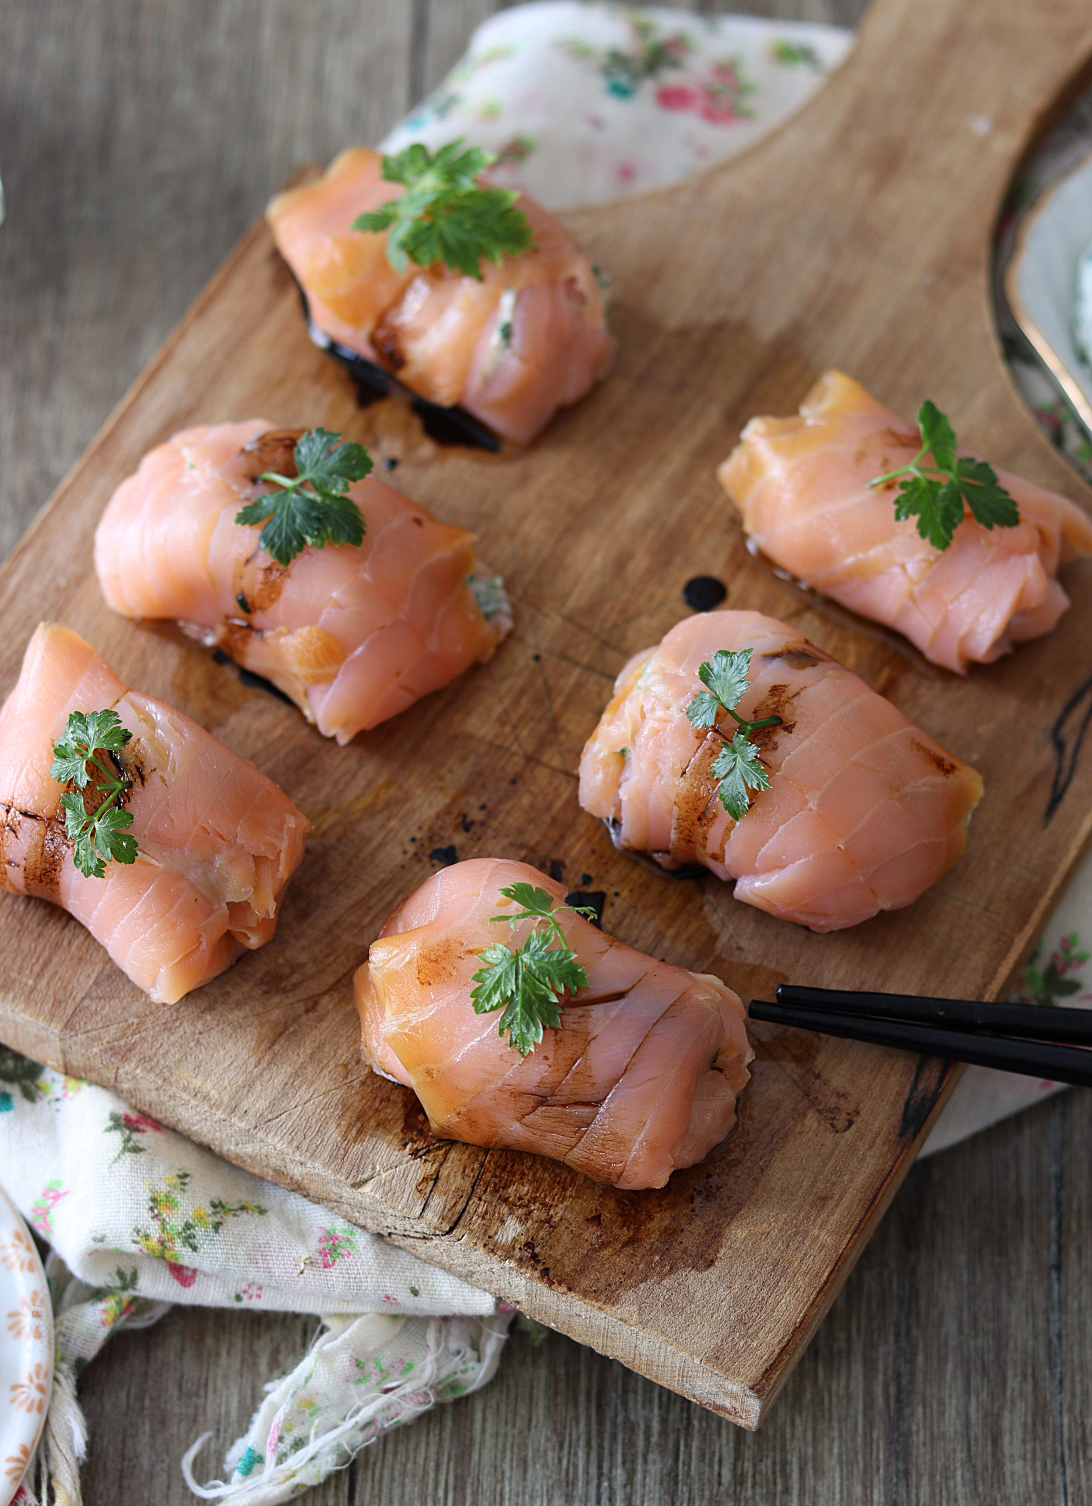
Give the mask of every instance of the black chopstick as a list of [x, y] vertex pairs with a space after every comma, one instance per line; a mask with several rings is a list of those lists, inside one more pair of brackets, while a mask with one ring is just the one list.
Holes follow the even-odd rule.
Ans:
[[[1092, 1087], [1092, 1052], [1077, 1046], [1002, 1037], [989, 1033], [975, 1033], [895, 1018], [883, 1019], [858, 1012], [827, 1010], [805, 1005], [787, 1005], [756, 1000], [748, 1008], [751, 1018], [840, 1037], [853, 1039], [1054, 1081]], [[1050, 1010], [1051, 1018], [1061, 1011]]]
[[989, 1030], [1008, 1036], [1055, 1042], [1064, 1041], [1092, 1045], [1092, 1010], [966, 1001], [895, 994], [823, 989], [796, 985], [782, 985], [777, 988], [777, 1003], [788, 1006], [808, 1006], [848, 1014], [896, 1018], [947, 1027], [966, 1026], [976, 1031]]

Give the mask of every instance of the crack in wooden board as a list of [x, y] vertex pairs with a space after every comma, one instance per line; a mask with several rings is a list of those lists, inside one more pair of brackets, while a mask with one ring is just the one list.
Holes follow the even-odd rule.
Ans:
[[[362, 1070], [349, 982], [388, 910], [429, 873], [434, 848], [558, 863], [607, 893], [606, 927], [650, 953], [721, 974], [748, 996], [784, 980], [995, 998], [1005, 991], [1092, 828], [1092, 758], [1080, 756], [1051, 823], [1042, 825], [1055, 767], [1050, 731], [1090, 674], [1091, 562], [1066, 569], [1073, 606], [1053, 635], [966, 679], [923, 673], [910, 657], [792, 594], [750, 558], [712, 474], [752, 411], [790, 412], [823, 365], [841, 363], [901, 412], [933, 395], [973, 450], [1087, 501], [1019, 404], [1001, 368], [987, 302], [987, 240], [1011, 167], [1053, 97], [1092, 49], [1092, 19], [1077, 0], [1041, 7], [879, 0], [851, 59], [802, 115], [737, 162], [675, 189], [568, 217], [594, 258], [613, 272], [620, 355], [610, 379], [521, 456], [439, 451], [398, 401], [357, 409], [350, 381], [306, 341], [294, 289], [262, 226], [252, 231], [67, 479], [0, 574], [0, 687], [13, 682], [26, 638], [41, 617], [63, 618], [95, 644], [126, 681], [176, 704], [281, 783], [319, 822], [272, 944], [169, 1010], [138, 994], [76, 923], [41, 903], [7, 897], [0, 906], [0, 1038], [39, 1059], [99, 1082], [234, 1161], [275, 1178], [749, 1427], [758, 1423], [883, 1212], [954, 1079], [939, 1064], [856, 1044], [756, 1029], [760, 1049], [734, 1136], [661, 1192], [617, 1193], [541, 1159], [432, 1142], [409, 1093]], [[621, 664], [680, 617], [682, 584], [702, 572], [726, 581], [729, 604], [787, 617], [985, 774], [987, 791], [962, 862], [912, 908], [835, 936], [817, 937], [740, 905], [712, 878], [671, 883], [615, 852], [575, 802], [575, 765]], [[473, 529], [516, 600], [516, 631], [490, 663], [344, 749], [322, 742], [293, 711], [163, 625], [129, 623], [108, 613], [88, 566], [93, 529], [112, 489], [150, 446], [186, 424], [262, 413], [275, 427], [321, 422], [400, 460], [397, 483], [443, 518]], [[985, 138], [966, 124], [977, 115], [994, 122]]]

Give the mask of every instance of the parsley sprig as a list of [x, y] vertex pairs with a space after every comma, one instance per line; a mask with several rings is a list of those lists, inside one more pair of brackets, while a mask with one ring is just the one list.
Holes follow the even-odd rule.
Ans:
[[[761, 761], [759, 750], [750, 740], [751, 732], [782, 724], [778, 715], [752, 721], [743, 719], [735, 709], [747, 689], [752, 649], [737, 651], [716, 650], [709, 661], [702, 661], [697, 674], [707, 690], [698, 693], [686, 708], [687, 719], [698, 729], [716, 731], [723, 741], [711, 772], [718, 781], [718, 791], [723, 807], [737, 822], [747, 813], [750, 803], [749, 790], [762, 791], [770, 788], [769, 777]], [[730, 741], [715, 725], [722, 709], [737, 722], [737, 729]]]
[[461, 152], [463, 137], [431, 153], [422, 143], [413, 143], [396, 156], [382, 158], [382, 179], [405, 186], [407, 193], [354, 220], [353, 230], [379, 232], [390, 230], [386, 248], [388, 260], [400, 276], [406, 273], [407, 259], [426, 269], [440, 262], [461, 274], [482, 280], [481, 261], [499, 265], [505, 255], [517, 256], [534, 248], [534, 237], [525, 215], [514, 208], [517, 192], [477, 185], [477, 177], [497, 159], [476, 146]]
[[[554, 903], [546, 891], [523, 881], [501, 889], [500, 894], [522, 908], [510, 914], [491, 916], [490, 922], [507, 921], [513, 929], [521, 921], [532, 920], [536, 926], [522, 947], [515, 951], [501, 943], [490, 946], [480, 954], [485, 966], [473, 976], [472, 1006], [478, 1015], [504, 1009], [498, 1025], [498, 1035], [508, 1033], [510, 1046], [526, 1057], [543, 1038], [543, 1027], [558, 1028], [561, 1024], [559, 1000], [566, 993], [588, 986], [587, 974], [569, 947], [556, 917], [564, 909], [591, 918], [596, 913], [585, 907]], [[544, 920], [547, 929], [538, 928]]]
[[244, 525], [264, 524], [258, 542], [279, 565], [286, 566], [308, 545], [321, 549], [328, 544], [361, 545], [365, 534], [365, 521], [358, 505], [345, 494], [350, 483], [367, 477], [374, 465], [363, 445], [341, 441], [341, 435], [318, 428], [304, 432], [293, 449], [297, 474], [294, 478], [264, 471], [257, 479], [276, 488], [237, 512], [234, 522]]
[[[105, 761], [97, 755], [120, 752], [131, 739], [131, 733], [121, 725], [118, 715], [110, 709], [85, 713], [71, 712], [63, 736], [54, 743], [51, 777], [61, 784], [74, 784], [77, 788], [62, 795], [61, 803], [65, 813], [66, 836], [72, 841], [75, 866], [87, 877], [103, 878], [107, 862], [134, 863], [137, 855], [137, 840], [126, 830], [133, 825], [133, 816], [118, 804], [132, 783], [110, 758]], [[101, 800], [94, 811], [89, 814], [84, 793], [90, 785]]]
[[[1000, 483], [994, 470], [986, 463], [969, 457], [959, 458], [956, 452], [956, 438], [949, 419], [928, 399], [919, 409], [918, 426], [923, 448], [909, 465], [869, 482], [871, 489], [899, 479], [899, 495], [895, 502], [895, 519], [902, 521], [916, 515], [918, 534], [940, 552], [947, 548], [967, 509], [984, 528], [1013, 527], [1020, 523], [1016, 502]], [[928, 454], [932, 457], [932, 465], [922, 464]]]

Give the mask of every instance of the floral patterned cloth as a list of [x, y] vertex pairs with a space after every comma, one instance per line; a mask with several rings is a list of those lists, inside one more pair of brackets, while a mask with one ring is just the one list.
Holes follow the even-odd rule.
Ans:
[[418, 140], [433, 148], [461, 136], [497, 155], [492, 178], [501, 185], [522, 187], [548, 208], [572, 207], [663, 186], [736, 154], [799, 109], [850, 50], [853, 33], [828, 26], [767, 22], [739, 16], [704, 17], [675, 10], [549, 0], [499, 12], [476, 30], [466, 54], [435, 92], [386, 137], [380, 148], [393, 153]]
[[[196, 1441], [182, 1467], [197, 1496], [263, 1505], [299, 1495], [388, 1429], [484, 1384], [495, 1370], [511, 1317], [492, 1298], [286, 1191], [241, 1172], [95, 1087], [59, 1075], [0, 1048], [0, 1164], [13, 1199], [52, 1251], [48, 1268], [57, 1318], [58, 1376], [44, 1454], [20, 1493], [25, 1506], [39, 1498], [79, 1506], [78, 1461], [85, 1441], [73, 1381], [112, 1333], [156, 1321], [174, 1302], [316, 1313], [326, 1329], [292, 1372], [270, 1386], [246, 1434], [227, 1452], [225, 1482], [197, 1483], [194, 1464], [209, 1435]], [[475, 33], [465, 57], [432, 96], [384, 140], [388, 151], [420, 139], [433, 147], [461, 136], [496, 153], [495, 180], [526, 188], [550, 208], [589, 203], [666, 184], [737, 153], [801, 106], [849, 50], [852, 34], [832, 28], [554, 0], [498, 13]], [[1047, 1007], [1092, 1002], [1092, 857], [1074, 880], [1021, 981], [1018, 996]], [[925, 1146], [930, 1154], [1057, 1090], [1056, 1084], [970, 1068]], [[1091, 440], [1012, 329], [1004, 329], [1016, 376], [1052, 439], [1092, 478]], [[1035, 170], [1003, 221], [998, 265], [1022, 206], [1036, 190]], [[1053, 155], [1072, 149], [1066, 137]]]
[[[192, 1487], [206, 1497], [266, 1503], [286, 1499], [345, 1463], [364, 1444], [436, 1403], [476, 1389], [493, 1374], [511, 1317], [492, 1297], [328, 1213], [300, 1196], [239, 1170], [123, 1103], [111, 1092], [62, 1076], [0, 1047], [0, 1134], [5, 1186], [32, 1228], [53, 1249], [48, 1270], [56, 1315], [57, 1368], [63, 1391], [118, 1329], [154, 1323], [173, 1303], [314, 1313], [325, 1318], [326, 1330], [292, 1373], [278, 1382], [228, 1456], [229, 1481], [200, 1488], [185, 1464]], [[66, 1413], [68, 1429], [81, 1429], [74, 1401]], [[54, 1426], [54, 1454], [65, 1453]]]

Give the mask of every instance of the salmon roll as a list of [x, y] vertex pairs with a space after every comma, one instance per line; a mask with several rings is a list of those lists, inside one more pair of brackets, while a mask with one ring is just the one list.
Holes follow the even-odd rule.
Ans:
[[1051, 632], [1070, 601], [1055, 577], [1059, 564], [1092, 551], [1092, 520], [1070, 500], [1002, 470], [995, 476], [1017, 505], [1017, 526], [985, 527], [967, 511], [946, 548], [940, 550], [919, 534], [914, 518], [896, 518], [897, 483], [870, 484], [913, 463], [923, 445], [919, 432], [879, 403], [851, 378], [832, 370], [807, 395], [796, 418], [754, 417], [744, 428], [740, 443], [718, 470], [718, 478], [739, 512], [747, 536], [772, 562], [854, 612], [902, 632], [931, 662], [964, 675], [972, 662], [991, 663], [1020, 642]]
[[465, 410], [505, 439], [525, 444], [543, 428], [557, 409], [577, 402], [605, 375], [616, 344], [606, 325], [603, 293], [592, 266], [559, 220], [523, 194], [513, 205], [530, 227], [533, 248], [493, 263], [484, 259], [474, 277], [438, 261], [426, 268], [409, 261], [399, 273], [388, 255], [389, 231], [353, 230], [355, 219], [405, 195], [405, 187], [382, 177], [384, 159], [374, 151], [355, 147], [338, 156], [318, 181], [281, 193], [270, 202], [266, 215], [278, 248], [304, 292], [312, 325], [319, 335], [391, 373], [428, 403]]
[[[391, 914], [354, 980], [364, 1059], [376, 1071], [415, 1091], [437, 1136], [478, 1145], [514, 1149], [554, 1158], [597, 1181], [626, 1190], [664, 1186], [673, 1171], [698, 1162], [729, 1134], [752, 1057], [740, 998], [720, 980], [651, 958], [607, 934], [564, 904], [564, 888], [526, 863], [479, 858], [450, 866], [433, 875]], [[538, 1045], [524, 1056], [501, 1033], [507, 1016], [474, 1010], [473, 991], [499, 942], [514, 954], [544, 935], [542, 921], [523, 919], [508, 927], [497, 922], [517, 913], [520, 900], [537, 891], [539, 909], [549, 909], [584, 981], [560, 1002], [557, 1027], [545, 1027]]]
[[[281, 897], [303, 854], [309, 822], [274, 782], [171, 706], [127, 688], [91, 646], [66, 626], [41, 624], [28, 644], [18, 681], [0, 710], [0, 887], [11, 893], [37, 896], [60, 906], [83, 924], [133, 982], [158, 1002], [171, 1003], [220, 974], [242, 954], [273, 939]], [[114, 750], [96, 754], [95, 780], [81, 790], [86, 810], [101, 809], [105, 775], [120, 786], [119, 826], [135, 844], [135, 854], [105, 863], [100, 877], [80, 870], [62, 801], [77, 789], [79, 778], [62, 783], [50, 772], [72, 714], [113, 713], [120, 730]]]
[[296, 446], [303, 431], [276, 431], [261, 418], [184, 430], [144, 456], [136, 473], [117, 487], [95, 532], [95, 566], [104, 597], [114, 610], [129, 618], [175, 618], [190, 635], [227, 653], [245, 669], [271, 680], [321, 732], [342, 744], [404, 710], [492, 653], [512, 622], [501, 580], [479, 570], [470, 533], [434, 520], [425, 509], [370, 475], [349, 485], [346, 498], [357, 505], [365, 526], [361, 544], [308, 545], [284, 566], [260, 545], [261, 527], [236, 522], [239, 511], [271, 494], [263, 474], [296, 478]]
[[[755, 612], [723, 610], [687, 618], [671, 629], [656, 648], [638, 653], [621, 672], [611, 701], [581, 755], [579, 797], [583, 809], [605, 821], [617, 848], [650, 854], [667, 871], [696, 863], [735, 885], [735, 897], [780, 918], [823, 932], [847, 928], [886, 910], [909, 906], [955, 862], [964, 850], [970, 813], [983, 793], [977, 771], [947, 752], [859, 678], [789, 626]], [[736, 817], [727, 810], [717, 769], [722, 748], [741, 728], [722, 706], [706, 718], [687, 710], [708, 691], [699, 672], [719, 655], [743, 655], [746, 678], [735, 712], [750, 724], [773, 722], [749, 733], [750, 759], [761, 763]]]

